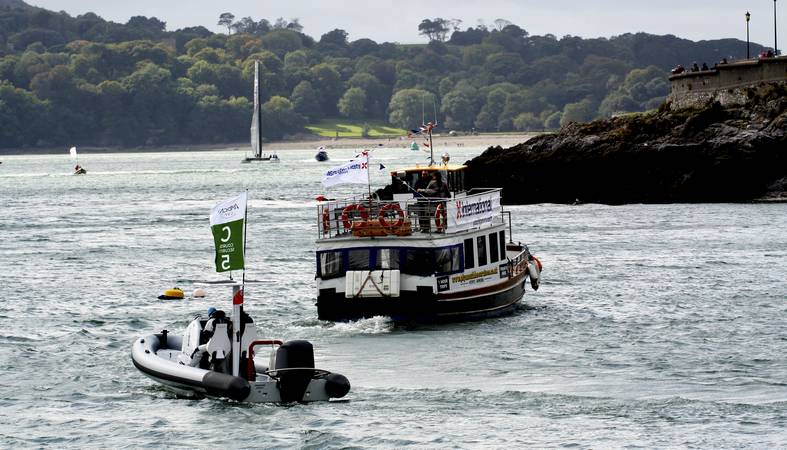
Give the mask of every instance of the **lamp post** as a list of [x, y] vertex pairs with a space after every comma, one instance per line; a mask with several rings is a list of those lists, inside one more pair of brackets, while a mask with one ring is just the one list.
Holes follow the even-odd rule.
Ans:
[[774, 0], [774, 56], [778, 56], [779, 55], [777, 43], [777, 25], [776, 18], [777, 20], [776, 7], [776, 0]]
[[750, 49], [749, 28], [749, 24], [751, 15], [750, 14], [748, 10], [745, 15], [746, 24], [747, 52], [747, 59], [751, 58], [750, 57]]

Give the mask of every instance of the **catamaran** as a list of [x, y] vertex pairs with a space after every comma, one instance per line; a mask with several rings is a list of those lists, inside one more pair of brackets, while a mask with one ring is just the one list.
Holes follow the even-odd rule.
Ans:
[[280, 160], [276, 153], [266, 154], [262, 154], [262, 132], [260, 91], [259, 84], [259, 69], [260, 65], [259, 61], [254, 61], [255, 72], [253, 94], [253, 102], [254, 108], [252, 116], [252, 120], [250, 129], [251, 135], [251, 145], [253, 156], [247, 156], [240, 162], [247, 163], [262, 161], [279, 162]]
[[[342, 375], [315, 368], [312, 343], [303, 340], [283, 341], [257, 338], [257, 331], [252, 319], [243, 310], [246, 280], [244, 258], [247, 193], [242, 193], [217, 204], [211, 211], [210, 221], [216, 247], [216, 272], [243, 270], [242, 282], [231, 280], [220, 284], [232, 287], [232, 314], [229, 318], [223, 311], [210, 308], [207, 318], [199, 315], [192, 320], [182, 335], [174, 335], [165, 330], [139, 338], [132, 344], [132, 362], [142, 373], [179, 395], [221, 397], [243, 402], [301, 402], [324, 401], [345, 396], [350, 388], [349, 380]], [[255, 350], [261, 347], [271, 348], [268, 361], [255, 359]]]
[[[465, 188], [465, 165], [450, 164], [450, 155], [443, 155], [441, 163], [435, 163], [431, 152], [429, 165], [409, 167], [391, 172], [391, 185], [372, 194], [370, 186], [368, 195], [320, 202], [317, 207], [316, 271], [318, 319], [333, 321], [347, 321], [376, 316], [388, 316], [395, 322], [407, 323], [461, 321], [497, 316], [512, 312], [524, 294], [527, 278], [534, 290], [539, 288], [541, 263], [524, 244], [513, 242], [511, 216], [501, 205], [501, 188]], [[323, 185], [327, 187], [343, 183], [363, 184], [368, 181], [368, 152], [354, 161], [330, 170], [324, 176]], [[427, 186], [423, 177], [444, 180], [447, 190], [436, 196], [416, 186]], [[425, 126], [431, 148], [431, 123]]]

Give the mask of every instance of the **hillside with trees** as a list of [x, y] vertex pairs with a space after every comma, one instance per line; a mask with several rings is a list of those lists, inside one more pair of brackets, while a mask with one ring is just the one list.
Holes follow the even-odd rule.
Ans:
[[228, 32], [216, 34], [200, 26], [167, 31], [165, 23], [153, 17], [133, 16], [125, 25], [107, 21], [92, 13], [75, 16], [32, 7], [19, 0], [0, 0], [0, 148], [72, 145], [105, 146], [153, 146], [173, 144], [240, 142], [248, 139], [254, 59], [262, 64], [263, 134], [269, 141], [304, 132], [304, 126], [329, 117], [382, 122], [408, 129], [422, 122], [422, 104], [430, 114], [434, 104], [442, 130], [473, 131], [532, 131], [556, 129], [565, 124], [655, 108], [668, 95], [668, 70], [679, 63], [714, 61], [745, 55], [745, 43], [732, 39], [694, 42], [676, 37], [637, 33], [605, 38], [585, 39], [572, 36], [533, 36], [519, 26], [499, 18], [492, 26], [461, 27], [461, 23], [439, 18], [423, 20], [417, 29], [430, 43], [405, 45], [362, 38], [350, 42], [346, 30], [335, 29], [316, 39], [305, 33], [298, 20], [238, 18], [228, 11], [216, 19]]

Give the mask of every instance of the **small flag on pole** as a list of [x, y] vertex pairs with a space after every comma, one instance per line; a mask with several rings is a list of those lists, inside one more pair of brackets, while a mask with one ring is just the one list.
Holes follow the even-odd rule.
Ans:
[[245, 192], [221, 202], [212, 208], [210, 216], [210, 223], [215, 245], [216, 253], [215, 258], [216, 272], [244, 269], [244, 223], [246, 214], [247, 194]]

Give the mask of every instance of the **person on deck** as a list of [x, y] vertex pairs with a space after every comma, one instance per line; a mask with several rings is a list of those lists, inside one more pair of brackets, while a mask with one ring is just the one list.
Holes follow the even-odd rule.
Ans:
[[420, 176], [416, 182], [415, 181], [414, 187], [419, 193], [421, 189], [426, 189], [431, 180], [429, 176], [429, 172], [425, 170], [421, 172]]
[[442, 174], [438, 171], [432, 171], [432, 179], [429, 183], [427, 187], [423, 189], [418, 189], [418, 191], [428, 197], [441, 198], [448, 198], [450, 195], [448, 190], [448, 186], [442, 181]]

